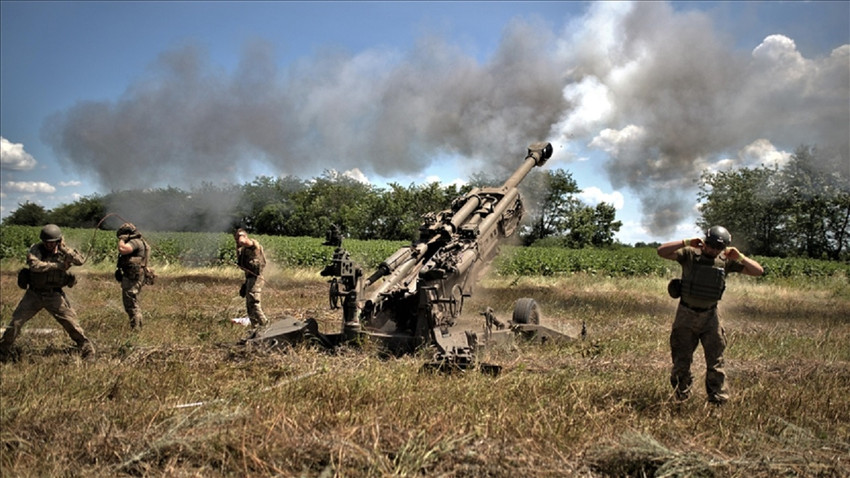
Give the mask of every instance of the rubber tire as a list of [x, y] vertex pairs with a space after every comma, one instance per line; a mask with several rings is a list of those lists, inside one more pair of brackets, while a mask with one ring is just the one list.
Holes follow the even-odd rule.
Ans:
[[516, 301], [514, 308], [512, 322], [520, 324], [534, 324], [538, 326], [540, 319], [539, 309], [535, 300], [531, 298], [521, 298]]

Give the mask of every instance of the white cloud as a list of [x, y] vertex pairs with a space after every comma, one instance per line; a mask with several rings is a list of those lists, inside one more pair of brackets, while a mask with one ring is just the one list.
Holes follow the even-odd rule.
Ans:
[[806, 61], [801, 54], [797, 51], [795, 42], [791, 39], [782, 35], [770, 35], [759, 45], [752, 52], [753, 59], [758, 62], [762, 62], [771, 69], [771, 73], [778, 74], [784, 77], [792, 76], [795, 77], [806, 74]]
[[762, 165], [782, 167], [787, 164], [793, 154], [785, 151], [779, 151], [771, 142], [766, 139], [759, 139], [746, 146], [738, 152], [738, 156], [743, 166], [749, 167]]
[[3, 186], [6, 191], [31, 194], [37, 193], [40, 194], [51, 194], [56, 192], [56, 188], [53, 186], [45, 182], [38, 182], [32, 181], [28, 182], [16, 181], [7, 181]]
[[771, 142], [765, 139], [758, 139], [738, 151], [736, 157], [728, 157], [720, 159], [710, 164], [704, 161], [704, 169], [713, 174], [722, 171], [727, 171], [738, 168], [754, 168], [762, 166], [783, 168], [790, 160], [793, 153], [778, 150]]
[[457, 178], [452, 181], [446, 184], [443, 185], [445, 186], [449, 186], [454, 185], [460, 188], [460, 187], [464, 186], [469, 182], [460, 178]]
[[598, 130], [600, 124], [607, 124], [615, 109], [610, 99], [608, 87], [600, 82], [598, 78], [591, 76], [585, 78], [579, 82], [567, 85], [564, 90], [564, 98], [574, 106], [569, 112], [567, 117], [553, 127], [553, 131], [559, 131], [561, 135], [567, 139], [577, 136], [584, 136], [593, 131]]
[[605, 193], [600, 189], [596, 187], [587, 187], [578, 196], [583, 202], [594, 206], [603, 202], [610, 204], [617, 210], [621, 210], [624, 205], [624, 197], [618, 190], [611, 193]]
[[37, 162], [34, 157], [24, 150], [23, 144], [11, 142], [5, 138], [0, 137], [0, 165], [3, 169], [20, 170], [31, 170], [36, 166]]
[[76, 180], [71, 180], [73, 181], [61, 181], [57, 184], [61, 187], [74, 187], [79, 186], [82, 184], [81, 182]]
[[645, 131], [642, 127], [634, 125], [629, 125], [619, 130], [608, 128], [601, 131], [589, 144], [590, 147], [602, 150], [613, 156], [619, 156], [625, 150], [638, 147], [646, 135]]
[[371, 184], [371, 183], [367, 176], [358, 168], [353, 168], [353, 169], [345, 171], [342, 175], [364, 184]]

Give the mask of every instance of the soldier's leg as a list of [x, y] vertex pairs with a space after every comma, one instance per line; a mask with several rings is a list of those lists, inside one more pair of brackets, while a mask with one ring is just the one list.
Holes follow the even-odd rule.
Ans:
[[128, 316], [129, 322], [131, 329], [141, 328], [142, 324], [142, 314], [139, 302], [139, 295], [143, 286], [144, 276], [140, 277], [135, 280], [132, 280], [125, 276], [122, 280], [122, 301], [124, 309]]
[[64, 292], [57, 292], [44, 297], [44, 307], [48, 310], [64, 329], [70, 337], [80, 348], [84, 356], [93, 354], [93, 347], [90, 341], [86, 336], [82, 328], [77, 321], [77, 317]]
[[693, 354], [699, 342], [699, 336], [693, 329], [693, 312], [680, 305], [677, 311], [670, 337], [672, 365], [670, 381], [678, 399], [683, 400], [689, 397], [693, 380], [691, 369]]
[[722, 403], [728, 400], [729, 397], [726, 385], [726, 375], [724, 369], [724, 354], [727, 344], [725, 332], [721, 326], [716, 311], [706, 324], [706, 329], [701, 338], [705, 356], [706, 368], [705, 384], [708, 400], [713, 403]]
[[40, 311], [43, 307], [41, 298], [39, 294], [28, 288], [12, 315], [11, 321], [5, 330], [3, 335], [0, 339], [0, 355], [4, 359], [10, 355], [15, 341], [23, 325]]
[[257, 327], [267, 325], [268, 321], [261, 307], [262, 281], [254, 277], [249, 277], [246, 282], [246, 307], [248, 316], [253, 326]]

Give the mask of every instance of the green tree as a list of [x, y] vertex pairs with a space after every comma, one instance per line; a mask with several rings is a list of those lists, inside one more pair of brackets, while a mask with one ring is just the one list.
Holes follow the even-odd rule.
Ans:
[[293, 194], [294, 208], [289, 223], [289, 230], [300, 236], [323, 237], [332, 224], [339, 226], [343, 235], [357, 239], [372, 239], [367, 232], [370, 228], [377, 192], [374, 187], [333, 171], [326, 171], [322, 176], [313, 180], [306, 189]]
[[723, 225], [732, 232], [734, 244], [749, 253], [771, 256], [795, 255], [839, 260], [847, 253], [850, 223], [850, 165], [845, 157], [820, 151], [810, 146], [799, 146], [787, 164], [780, 169], [763, 166], [751, 169], [745, 168], [713, 173], [704, 172], [700, 179], [701, 218], [696, 222], [704, 229], [716, 224]]
[[307, 189], [307, 184], [299, 178], [290, 175], [283, 177], [276, 177], [262, 176], [258, 177], [252, 182], [243, 186], [238, 204], [234, 216], [234, 225], [241, 225], [250, 231], [262, 234], [289, 235], [294, 235], [290, 225], [292, 216], [296, 208], [294, 195]]
[[410, 184], [406, 187], [392, 182], [387, 190], [380, 190], [374, 208], [371, 236], [389, 240], [412, 240], [416, 239], [425, 214], [431, 212], [438, 212], [450, 208], [454, 200], [461, 197], [473, 187], [469, 186], [459, 187], [453, 184], [444, 186], [437, 182], [433, 182], [421, 185]]
[[796, 149], [789, 163], [782, 171], [782, 196], [785, 201], [788, 218], [787, 228], [794, 240], [793, 247], [797, 253], [813, 258], [828, 258], [837, 261], [848, 246], [848, 225], [850, 225], [850, 165], [845, 157], [816, 149], [810, 146], [801, 146]]
[[92, 228], [99, 224], [106, 214], [106, 207], [101, 196], [97, 195], [78, 198], [75, 202], [58, 206], [49, 212], [49, 220], [57, 225], [78, 228]]
[[723, 225], [732, 233], [734, 244], [747, 253], [763, 255], [781, 255], [788, 247], [788, 235], [782, 232], [787, 204], [779, 192], [781, 179], [777, 168], [763, 166], [753, 169], [744, 168], [712, 173], [705, 172], [700, 176], [698, 197], [701, 201], [701, 216], [696, 223], [703, 231], [715, 225]]
[[615, 221], [615, 209], [612, 205], [602, 202], [593, 207], [585, 205], [578, 208], [568, 217], [565, 224], [566, 230], [562, 243], [567, 247], [576, 248], [581, 248], [589, 246], [604, 247], [614, 245], [614, 235], [623, 224], [619, 221]]
[[3, 220], [3, 225], [41, 226], [49, 222], [49, 218], [48, 213], [43, 206], [27, 201], [23, 204], [19, 204], [19, 207]]
[[[530, 214], [530, 228], [524, 239], [525, 244], [530, 244], [538, 240], [552, 236], [564, 236], [574, 227], [584, 227], [590, 223], [573, 216], [580, 214], [583, 204], [575, 195], [581, 191], [570, 173], [562, 169], [547, 170], [541, 174], [529, 175], [521, 185], [526, 199], [526, 208]], [[576, 231], [577, 234], [585, 234], [587, 231]]]

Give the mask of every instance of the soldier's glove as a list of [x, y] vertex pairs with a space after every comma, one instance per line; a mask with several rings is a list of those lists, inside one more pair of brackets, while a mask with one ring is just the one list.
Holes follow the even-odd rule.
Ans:
[[66, 272], [66, 283], [65, 285], [70, 288], [75, 287], [73, 286], [77, 283], [77, 279], [76, 276], [72, 273], [68, 272], [67, 274]]
[[115, 271], [114, 276], [116, 281], [120, 283], [121, 281], [122, 283], [123, 275], [123, 271], [119, 268], [118, 267]]
[[246, 296], [247, 288], [247, 282], [246, 282], [242, 284], [239, 293], [240, 297], [244, 298]]

